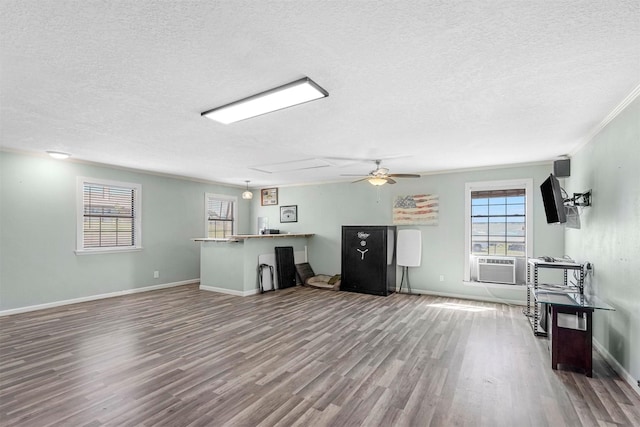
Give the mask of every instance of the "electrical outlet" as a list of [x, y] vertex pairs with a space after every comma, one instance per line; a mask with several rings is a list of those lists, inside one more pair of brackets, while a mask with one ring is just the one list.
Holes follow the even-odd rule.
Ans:
[[157, 279], [158, 277], [159, 279], [159, 271], [154, 271], [153, 276], [153, 277]]
[[439, 281], [442, 282], [446, 279], [445, 278], [444, 275], [440, 275], [439, 277]]
[[584, 266], [585, 272], [586, 275], [593, 274], [594, 274], [594, 271], [593, 264], [589, 262], [586, 262]]

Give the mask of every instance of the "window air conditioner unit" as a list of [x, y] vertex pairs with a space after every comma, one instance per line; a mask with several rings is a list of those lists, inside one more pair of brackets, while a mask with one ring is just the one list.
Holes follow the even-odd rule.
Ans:
[[477, 261], [477, 281], [486, 282], [512, 284], [516, 284], [516, 273], [515, 269], [516, 265], [516, 259], [512, 257], [501, 257], [495, 256], [485, 257], [479, 257]]

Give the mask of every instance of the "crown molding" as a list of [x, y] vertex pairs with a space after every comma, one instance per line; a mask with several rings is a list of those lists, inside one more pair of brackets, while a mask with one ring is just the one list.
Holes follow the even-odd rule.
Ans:
[[59, 160], [51, 159], [46, 152], [41, 152], [27, 151], [6, 147], [0, 147], [0, 152], [3, 152], [45, 159], [52, 161], [59, 162], [82, 164], [111, 169], [160, 177], [180, 180], [232, 188], [237, 189], [245, 189], [245, 185], [239, 185], [218, 182], [200, 178], [159, 172], [111, 164], [104, 163], [76, 158], [72, 156], [63, 160]]
[[640, 95], [640, 84], [639, 84], [596, 126], [582, 140], [568, 155], [573, 156], [594, 139], [601, 131], [623, 111]]

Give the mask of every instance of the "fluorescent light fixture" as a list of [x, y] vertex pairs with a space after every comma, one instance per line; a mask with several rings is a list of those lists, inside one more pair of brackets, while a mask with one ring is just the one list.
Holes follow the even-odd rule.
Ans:
[[322, 88], [310, 79], [306, 77], [281, 86], [205, 112], [201, 113], [202, 116], [224, 124], [228, 124], [265, 114], [318, 99], [323, 98], [328, 96], [328, 92]]
[[368, 182], [375, 186], [381, 186], [383, 185], [388, 181], [384, 178], [379, 178], [373, 177], [368, 179]]
[[247, 180], [246, 181], [246, 189], [242, 194], [242, 199], [249, 200], [253, 198], [253, 194], [250, 190], [249, 192], [248, 183], [251, 181]]
[[61, 152], [55, 151], [46, 151], [49, 155], [51, 157], [55, 159], [66, 159], [70, 157], [71, 155], [68, 153]]

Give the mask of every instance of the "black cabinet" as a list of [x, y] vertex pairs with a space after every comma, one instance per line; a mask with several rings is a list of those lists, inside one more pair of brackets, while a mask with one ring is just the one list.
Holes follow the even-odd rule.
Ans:
[[342, 226], [342, 241], [341, 290], [386, 296], [395, 291], [396, 283], [396, 270], [395, 247], [396, 226]]

